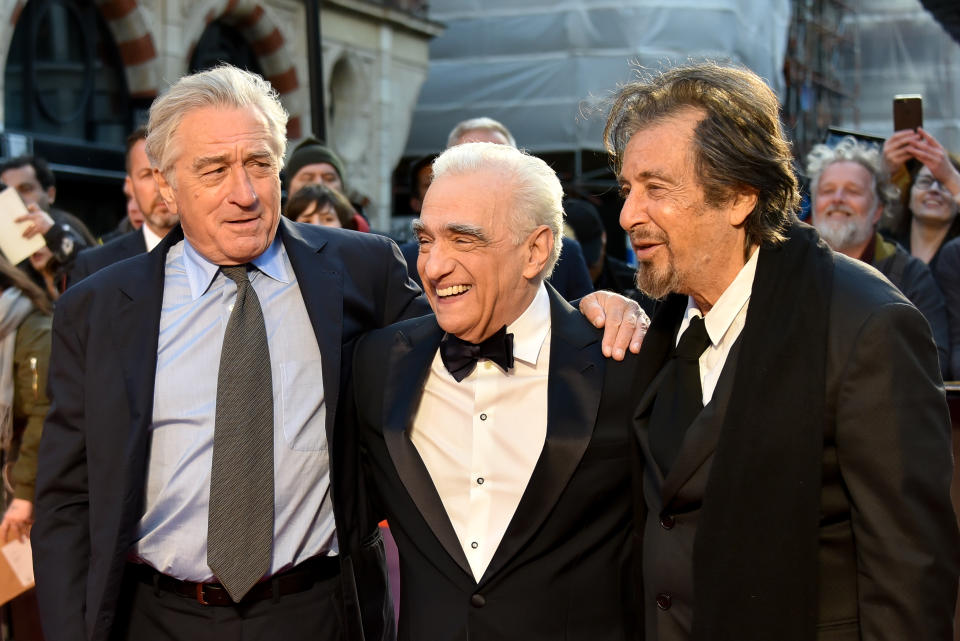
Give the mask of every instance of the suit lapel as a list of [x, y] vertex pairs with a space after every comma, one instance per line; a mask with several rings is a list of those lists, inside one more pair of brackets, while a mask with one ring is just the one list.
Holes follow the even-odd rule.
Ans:
[[[116, 289], [116, 312], [110, 319], [111, 330], [118, 352], [130, 414], [130, 424], [124, 445], [124, 462], [126, 467], [123, 523], [140, 517], [147, 459], [149, 426], [152, 420], [161, 309], [163, 299], [165, 263], [168, 249], [184, 238], [179, 226], [170, 232], [155, 252], [144, 256], [130, 265], [125, 283]], [[121, 526], [121, 533], [133, 534], [135, 528]], [[131, 541], [122, 540], [117, 543], [126, 550]]]
[[547, 285], [551, 301], [551, 341], [548, 386], [548, 412], [547, 433], [543, 449], [524, 493], [497, 549], [481, 580], [482, 584], [506, 565], [535, 533], [552, 510], [569, 482], [589, 444], [597, 418], [605, 368], [603, 356], [597, 346], [599, 339], [597, 333], [581, 315], [562, 300], [553, 288]]
[[443, 335], [432, 314], [424, 318], [406, 333], [398, 329], [387, 357], [387, 372], [403, 372], [403, 375], [388, 376], [384, 391], [383, 433], [386, 447], [399, 477], [409, 495], [438, 540], [449, 555], [472, 580], [472, 572], [460, 542], [429, 473], [409, 435], [409, 430], [432, 363]]
[[343, 324], [343, 276], [339, 265], [334, 264], [324, 255], [325, 241], [311, 243], [304, 238], [296, 226], [281, 218], [278, 230], [297, 279], [301, 294], [318, 343], [321, 359], [324, 396], [326, 407], [326, 422], [325, 429], [328, 443], [333, 444], [334, 426], [341, 380], [341, 359]]

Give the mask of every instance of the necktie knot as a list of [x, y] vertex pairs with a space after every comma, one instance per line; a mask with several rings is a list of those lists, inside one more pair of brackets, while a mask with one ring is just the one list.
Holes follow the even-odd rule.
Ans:
[[484, 358], [495, 362], [506, 371], [514, 366], [513, 347], [513, 333], [507, 333], [504, 325], [500, 330], [480, 343], [472, 343], [459, 338], [449, 333], [445, 335], [440, 344], [441, 359], [449, 372], [459, 382], [468, 376], [474, 369], [478, 360]]
[[680, 338], [674, 352], [674, 357], [691, 360], [697, 360], [711, 343], [710, 338], [707, 332], [703, 318], [699, 316], [694, 316], [690, 321], [689, 325]]
[[248, 264], [237, 265], [221, 266], [220, 269], [225, 276], [237, 283], [238, 287], [243, 283], [249, 283], [248, 268]]

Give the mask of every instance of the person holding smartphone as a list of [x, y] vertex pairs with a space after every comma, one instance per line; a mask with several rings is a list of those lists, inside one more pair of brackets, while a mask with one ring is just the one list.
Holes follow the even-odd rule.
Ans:
[[904, 208], [892, 227], [892, 236], [918, 258], [929, 264], [936, 274], [936, 265], [943, 244], [960, 234], [960, 223], [956, 217], [960, 206], [960, 160], [954, 157], [923, 127], [896, 131], [883, 145], [883, 156], [894, 183], [901, 187]]

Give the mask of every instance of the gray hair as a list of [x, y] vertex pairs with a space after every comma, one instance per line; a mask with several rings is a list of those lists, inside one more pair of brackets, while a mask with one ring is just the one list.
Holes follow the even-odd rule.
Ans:
[[478, 142], [459, 145], [449, 148], [433, 162], [433, 182], [447, 175], [463, 175], [483, 171], [492, 171], [503, 175], [514, 202], [511, 225], [515, 232], [515, 243], [519, 244], [536, 228], [543, 225], [549, 228], [553, 235], [554, 243], [553, 251], [539, 275], [540, 280], [547, 278], [552, 271], [560, 254], [563, 219], [562, 197], [563, 189], [555, 172], [542, 160], [516, 148], [488, 142]]
[[182, 77], [164, 94], [156, 99], [150, 107], [145, 150], [152, 165], [160, 170], [169, 181], [172, 176], [168, 173], [181, 150], [175, 143], [175, 135], [185, 115], [193, 110], [208, 107], [227, 109], [242, 109], [252, 106], [261, 112], [266, 119], [270, 135], [269, 143], [278, 161], [277, 166], [281, 167], [286, 147], [286, 128], [288, 115], [280, 102], [278, 94], [268, 81], [256, 74], [225, 64], [208, 70]]
[[854, 162], [865, 168], [871, 176], [873, 183], [872, 189], [877, 203], [883, 205], [885, 217], [890, 218], [895, 214], [894, 210], [898, 205], [900, 192], [899, 188], [890, 182], [889, 173], [883, 160], [881, 150], [875, 145], [859, 141], [852, 136], [845, 136], [834, 148], [824, 144], [815, 145], [806, 157], [806, 170], [810, 183], [810, 192], [811, 202], [815, 202], [819, 180], [824, 170], [831, 165], [838, 162]]
[[478, 117], [462, 121], [456, 125], [450, 133], [447, 140], [447, 148], [455, 146], [459, 138], [469, 131], [492, 131], [502, 134], [508, 142], [509, 146], [516, 148], [517, 144], [515, 139], [507, 127], [498, 121], [488, 117]]
[[777, 244], [783, 241], [786, 228], [795, 218], [800, 198], [791, 149], [779, 119], [779, 103], [775, 94], [759, 76], [745, 68], [721, 65], [707, 61], [675, 67], [656, 74], [644, 73], [639, 80], [622, 86], [614, 98], [603, 135], [605, 146], [612, 159], [616, 176], [620, 177], [626, 145], [635, 133], [690, 108], [704, 112], [704, 118], [695, 126], [692, 144], [696, 176], [703, 189], [706, 204], [713, 207], [723, 206], [746, 187], [757, 191], [757, 205], [744, 224], [748, 245], [766, 243]]

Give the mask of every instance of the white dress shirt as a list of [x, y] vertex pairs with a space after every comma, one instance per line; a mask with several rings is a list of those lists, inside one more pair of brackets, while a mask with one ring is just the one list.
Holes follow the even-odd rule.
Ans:
[[163, 239], [163, 238], [152, 231], [146, 223], [141, 224], [141, 230], [145, 241], [146, 251], [149, 252], [153, 250]]
[[732, 282], [721, 295], [706, 316], [702, 314], [692, 297], [688, 298], [687, 308], [676, 338], [677, 344], [689, 325], [692, 316], [702, 316], [711, 344], [700, 357], [699, 365], [704, 407], [710, 402], [726, 360], [734, 343], [742, 332], [745, 322], [758, 260], [758, 252], [755, 248], [753, 253]]
[[489, 360], [481, 360], [471, 374], [458, 383], [444, 366], [438, 351], [432, 363], [421, 401], [414, 418], [410, 436], [428, 470], [465, 553], [475, 579], [479, 581], [494, 555], [525, 490], [544, 445], [547, 427], [547, 403], [551, 317], [549, 296], [542, 283], [535, 298], [519, 318], [506, 329], [514, 335], [514, 368], [506, 372]]

